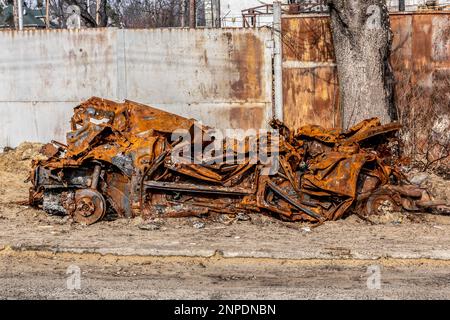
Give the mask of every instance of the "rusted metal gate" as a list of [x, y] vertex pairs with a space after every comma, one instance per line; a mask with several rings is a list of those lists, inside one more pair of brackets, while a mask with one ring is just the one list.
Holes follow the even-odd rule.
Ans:
[[283, 56], [283, 85], [284, 119], [288, 126], [296, 128], [308, 124], [317, 124], [328, 128], [340, 126], [340, 118], [336, 66], [334, 60], [334, 53], [328, 15], [318, 14], [316, 15], [301, 15], [283, 16], [282, 21]]
[[[284, 117], [287, 125], [298, 128], [303, 125], [313, 123], [328, 127], [340, 126], [340, 116], [338, 83], [329, 17], [326, 13], [315, 15], [287, 15], [282, 17], [283, 61], [283, 85]], [[437, 112], [450, 117], [450, 97], [448, 90], [450, 83], [450, 12], [426, 12], [391, 13], [391, 25], [394, 36], [392, 63], [396, 78], [396, 103], [403, 117], [403, 123], [409, 121], [416, 122], [417, 117], [411, 114], [411, 105], [420, 106], [420, 114], [425, 115]], [[427, 123], [420, 126], [431, 128], [434, 124], [424, 118]]]
[[[413, 159], [422, 158], [421, 161], [429, 162], [443, 157], [450, 152], [450, 16], [450, 12], [438, 12], [434, 11], [417, 14], [391, 14], [391, 23], [394, 35], [392, 63], [396, 79], [396, 100], [401, 116], [401, 120], [404, 127], [405, 153]], [[450, 161], [447, 157], [447, 165]]]
[[[405, 156], [422, 162], [425, 166], [438, 163], [446, 164], [438, 159], [449, 159], [450, 147], [450, 60], [450, 12], [429, 11], [423, 12], [391, 13], [390, 18], [394, 37], [391, 60], [396, 80], [395, 87], [395, 100], [403, 126], [402, 135], [405, 145], [402, 149]], [[296, 128], [308, 124], [318, 124], [328, 128], [341, 126], [341, 117], [337, 76], [329, 15], [300, 15], [282, 16], [283, 60], [283, 82], [284, 120], [290, 126]]]

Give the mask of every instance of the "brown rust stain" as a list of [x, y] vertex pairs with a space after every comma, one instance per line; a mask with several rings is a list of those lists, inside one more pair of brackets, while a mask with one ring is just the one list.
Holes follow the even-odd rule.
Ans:
[[[303, 125], [314, 123], [328, 128], [338, 126], [340, 122], [340, 114], [337, 108], [339, 102], [335, 69], [333, 66], [309, 66], [298, 67], [283, 67], [283, 95], [285, 120], [288, 125], [297, 129]], [[283, 61], [289, 63], [333, 63], [335, 58], [329, 19], [325, 17], [304, 17], [300, 18], [282, 18], [283, 42]]]
[[317, 62], [333, 62], [335, 59], [330, 23], [329, 19], [325, 17], [314, 17], [310, 18], [306, 17], [302, 18], [282, 18], [283, 42], [283, 61], [290, 61]]
[[289, 127], [298, 128], [304, 125], [314, 123], [322, 126], [328, 128], [339, 126], [340, 120], [339, 118], [337, 80], [336, 74], [334, 68], [326, 67], [321, 68], [301, 69], [283, 69], [284, 102], [285, 120]]
[[412, 63], [412, 21], [413, 15], [405, 16], [394, 15], [390, 17], [391, 19], [391, 28], [394, 34], [392, 47], [391, 60], [392, 67], [394, 68], [394, 71], [398, 69], [410, 68]]
[[413, 74], [412, 72], [413, 81], [419, 82], [420, 81], [427, 81], [433, 66], [432, 65], [432, 41], [433, 27], [432, 20], [433, 16], [429, 15], [418, 15], [413, 17], [412, 30], [412, 54], [413, 62], [412, 66]]
[[249, 129], [258, 129], [264, 126], [264, 115], [265, 111], [264, 108], [258, 107], [247, 107], [243, 106], [241, 107], [235, 107], [230, 110], [230, 121], [232, 128], [237, 128], [246, 130]]
[[234, 48], [230, 54], [233, 66], [235, 67], [238, 73], [238, 80], [231, 83], [232, 97], [241, 101], [252, 101], [264, 99], [265, 95], [265, 80], [263, 71], [264, 63], [264, 44], [254, 33], [236, 33], [232, 35]]

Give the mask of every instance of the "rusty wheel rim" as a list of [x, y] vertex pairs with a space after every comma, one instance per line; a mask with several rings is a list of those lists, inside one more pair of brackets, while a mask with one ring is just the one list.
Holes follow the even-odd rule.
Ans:
[[104, 197], [97, 191], [89, 189], [85, 189], [81, 190], [78, 190], [75, 195], [75, 210], [73, 214], [73, 220], [79, 223], [86, 225], [90, 225], [101, 220], [104, 216], [106, 212], [106, 203]]
[[365, 208], [365, 212], [364, 212], [366, 216], [375, 215], [379, 215], [383, 213], [383, 210], [380, 209], [381, 205], [382, 206], [390, 205], [393, 211], [398, 211], [401, 209], [390, 195], [386, 194], [374, 194], [368, 199]]

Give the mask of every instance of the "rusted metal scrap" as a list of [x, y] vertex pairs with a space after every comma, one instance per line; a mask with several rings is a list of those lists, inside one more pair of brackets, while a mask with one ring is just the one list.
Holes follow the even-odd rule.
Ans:
[[[267, 164], [251, 161], [250, 141], [260, 142], [261, 136], [248, 137], [240, 141], [223, 139], [224, 153], [213, 155], [214, 161], [175, 162], [173, 155], [189, 149], [197, 142], [195, 136], [187, 144], [172, 134], [178, 130], [192, 133], [197, 130], [204, 137], [209, 129], [191, 120], [131, 101], [119, 103], [98, 98], [92, 98], [75, 108], [66, 144], [53, 141], [42, 149], [49, 159], [34, 162], [31, 175], [30, 204], [40, 207], [52, 214], [68, 214], [78, 223], [91, 224], [100, 220], [108, 213], [129, 218], [140, 215], [146, 217], [176, 217], [216, 213], [233, 215], [252, 212], [274, 215], [288, 221], [305, 221], [317, 223], [338, 219], [353, 212], [364, 215], [376, 214], [380, 204], [389, 201], [398, 209], [414, 211], [428, 209], [447, 210], [446, 204], [434, 201], [426, 191], [407, 184], [395, 166], [388, 144], [401, 126], [396, 123], [382, 126], [377, 119], [367, 120], [344, 132], [336, 129], [329, 130], [316, 126], [306, 126], [294, 132], [278, 121], [272, 121], [270, 125], [279, 132], [277, 159], [280, 168], [270, 175], [262, 174]], [[268, 146], [276, 139], [268, 134], [266, 144], [257, 144]], [[224, 160], [240, 156], [241, 162], [235, 163]], [[200, 153], [210, 144], [201, 141]], [[242, 142], [243, 148], [235, 147]], [[190, 159], [195, 160], [195, 151]]]

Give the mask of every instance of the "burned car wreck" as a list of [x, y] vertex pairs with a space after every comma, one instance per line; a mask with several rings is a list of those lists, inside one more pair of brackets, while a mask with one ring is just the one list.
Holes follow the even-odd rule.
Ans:
[[[397, 168], [389, 145], [401, 126], [396, 123], [381, 125], [377, 119], [369, 119], [344, 132], [336, 129], [329, 130], [316, 126], [306, 126], [294, 131], [275, 119], [270, 125], [278, 135], [270, 133], [265, 137], [258, 135], [241, 139], [218, 139], [211, 137], [208, 128], [188, 119], [131, 101], [120, 103], [94, 97], [76, 107], [71, 122], [71, 130], [67, 135], [67, 144], [54, 141], [44, 146], [42, 151], [49, 159], [34, 161], [31, 175], [30, 204], [41, 208], [51, 214], [68, 214], [77, 222], [88, 225], [99, 221], [109, 212], [129, 219], [139, 215], [145, 218], [160, 217], [201, 216], [213, 213], [220, 214], [258, 213], [272, 215], [287, 221], [302, 221], [316, 223], [338, 219], [347, 214], [356, 213], [363, 216], [377, 213], [379, 206], [387, 201], [398, 210], [448, 210], [444, 203], [434, 201], [427, 191], [408, 184]], [[267, 174], [267, 164], [255, 158], [251, 151], [256, 144], [257, 152], [276, 158], [277, 169]], [[213, 143], [224, 152], [212, 152], [209, 157], [198, 157], [196, 150], [202, 154]], [[173, 132], [193, 133], [193, 138], [185, 139]], [[176, 161], [180, 155], [184, 161]]]

